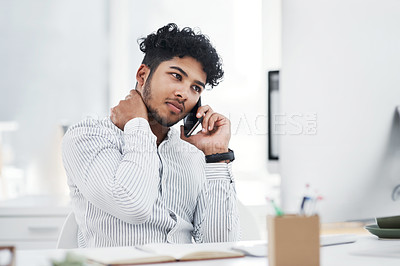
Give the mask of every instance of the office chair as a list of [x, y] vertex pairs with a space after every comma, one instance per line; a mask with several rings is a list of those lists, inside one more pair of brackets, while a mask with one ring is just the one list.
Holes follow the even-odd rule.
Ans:
[[249, 211], [247, 207], [243, 205], [240, 201], [237, 201], [238, 213], [239, 213], [240, 221], [241, 238], [240, 239], [241, 241], [254, 240], [260, 240], [261, 238], [261, 231], [259, 230], [259, 226], [253, 214]]
[[70, 212], [72, 213], [69, 213], [63, 225], [58, 239], [57, 246], [58, 249], [67, 249], [78, 248], [78, 239], [77, 241], [78, 226], [76, 222], [74, 212]]
[[[260, 240], [260, 232], [258, 224], [255, 219], [251, 212], [239, 201], [237, 203], [240, 219], [241, 241], [250, 240]], [[78, 248], [77, 234], [78, 230], [78, 226], [76, 222], [74, 213], [72, 211], [67, 217], [63, 225], [58, 239], [57, 246], [58, 249], [67, 249]]]

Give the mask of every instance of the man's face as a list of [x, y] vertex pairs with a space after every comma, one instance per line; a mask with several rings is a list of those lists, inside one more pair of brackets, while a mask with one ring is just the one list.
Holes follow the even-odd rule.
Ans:
[[143, 92], [143, 99], [149, 111], [149, 116], [153, 118], [160, 124], [164, 126], [169, 127], [175, 124], [186, 116], [188, 112], [192, 109], [197, 102], [204, 88], [206, 80], [206, 74], [203, 70], [201, 63], [191, 57], [175, 58], [162, 62], [152, 74], [152, 76], [145, 81]]

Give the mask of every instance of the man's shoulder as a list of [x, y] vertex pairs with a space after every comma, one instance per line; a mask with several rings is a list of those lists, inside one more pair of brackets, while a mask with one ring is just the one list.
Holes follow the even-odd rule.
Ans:
[[68, 128], [68, 131], [80, 130], [101, 129], [101, 128], [115, 130], [118, 128], [114, 125], [109, 117], [102, 118], [102, 119], [90, 117], [88, 117], [84, 119], [75, 124], [74, 124]]
[[110, 118], [105, 118], [101, 119], [90, 117], [88, 117], [69, 127], [64, 137], [64, 140], [69, 139], [73, 139], [75, 140], [84, 138], [89, 137], [91, 138], [96, 136], [101, 137], [106, 137], [112, 139], [119, 138], [121, 134], [120, 130], [113, 124]]

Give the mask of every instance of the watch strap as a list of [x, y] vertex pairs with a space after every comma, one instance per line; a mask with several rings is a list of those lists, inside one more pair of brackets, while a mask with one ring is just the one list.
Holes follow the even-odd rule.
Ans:
[[224, 153], [219, 153], [208, 155], [205, 156], [206, 162], [207, 163], [214, 163], [228, 160], [231, 162], [235, 159], [233, 150], [229, 149], [228, 148], [228, 152]]

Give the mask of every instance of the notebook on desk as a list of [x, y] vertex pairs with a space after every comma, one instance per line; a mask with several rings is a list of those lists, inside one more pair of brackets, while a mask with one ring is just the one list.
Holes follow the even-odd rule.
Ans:
[[150, 263], [173, 262], [181, 261], [204, 260], [210, 259], [233, 258], [244, 257], [244, 253], [237, 251], [231, 249], [233, 243], [211, 243], [207, 244], [151, 244], [134, 247], [119, 247], [103, 248], [85, 249], [74, 251], [74, 254], [84, 257], [89, 265], [102, 265], [113, 266], [132, 265]]
[[[148, 263], [170, 262], [213, 259], [230, 258], [235, 258], [247, 256], [262, 257], [267, 257], [267, 241], [262, 240], [258, 241], [243, 241], [239, 242], [194, 244], [151, 244], [134, 247], [120, 247], [84, 249], [74, 251], [74, 254], [85, 257], [90, 265], [106, 265], [113, 266], [132, 265]], [[320, 246], [328, 246], [342, 244], [351, 243], [356, 241], [356, 235], [346, 234], [341, 234], [337, 235], [324, 235], [320, 237]]]

